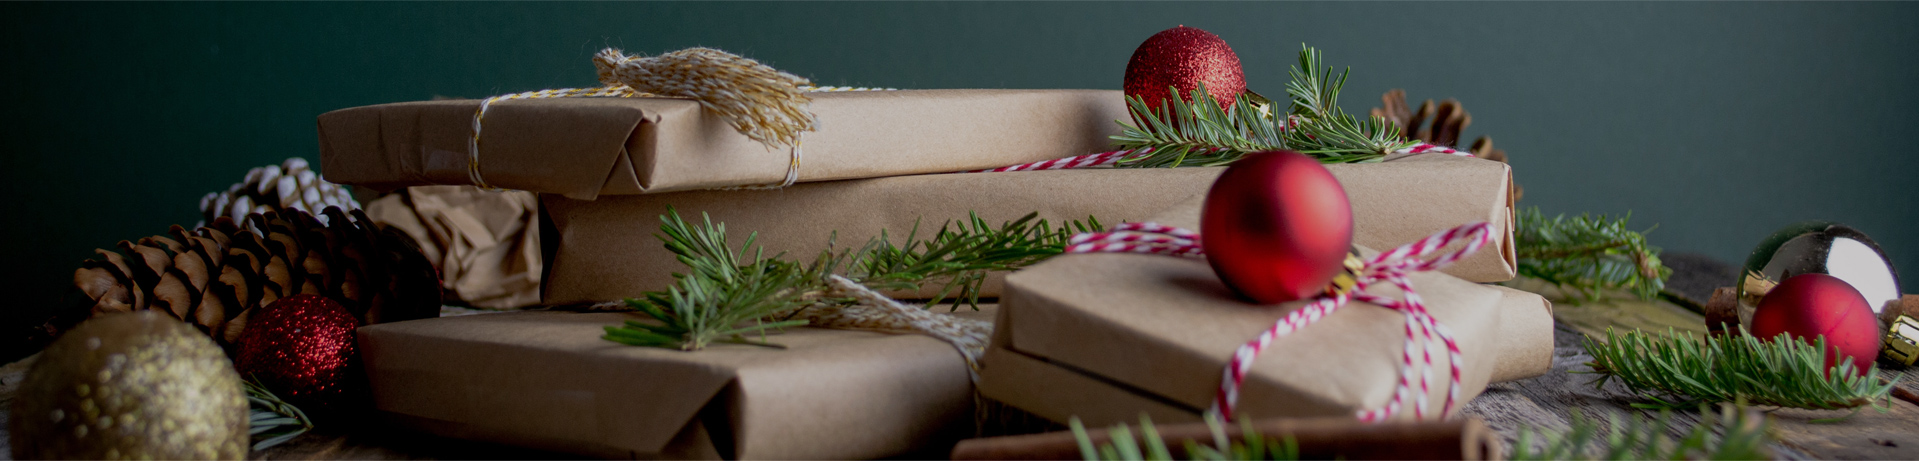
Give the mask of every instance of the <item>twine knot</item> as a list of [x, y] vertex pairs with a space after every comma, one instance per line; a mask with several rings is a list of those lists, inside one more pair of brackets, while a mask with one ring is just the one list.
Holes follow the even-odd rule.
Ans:
[[807, 79], [783, 72], [752, 59], [711, 48], [690, 48], [651, 57], [625, 54], [614, 48], [606, 48], [593, 57], [600, 83], [612, 87], [625, 87], [634, 92], [695, 99], [701, 106], [726, 118], [739, 132], [769, 147], [797, 147], [800, 143], [800, 133], [817, 129], [817, 118], [804, 106], [811, 101], [805, 93], [811, 82]]

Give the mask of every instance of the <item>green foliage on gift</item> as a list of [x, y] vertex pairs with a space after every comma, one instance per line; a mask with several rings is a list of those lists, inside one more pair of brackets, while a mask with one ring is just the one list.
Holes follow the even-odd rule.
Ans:
[[828, 280], [836, 275], [875, 290], [914, 291], [937, 283], [940, 288], [928, 306], [948, 302], [955, 310], [962, 303], [976, 306], [982, 285], [989, 273], [1017, 270], [1061, 253], [1073, 235], [1103, 229], [1097, 219], [1070, 222], [1057, 227], [1033, 213], [995, 227], [976, 215], [961, 221], [944, 223], [929, 239], [920, 239], [917, 225], [899, 243], [894, 243], [886, 232], [855, 249], [834, 249], [831, 245], [806, 264], [782, 258], [784, 254], [767, 258], [755, 243], [759, 233], [751, 233], [736, 251], [728, 242], [725, 226], [704, 215], [701, 225], [689, 224], [671, 209], [662, 219], [660, 240], [689, 271], [675, 274], [675, 285], [624, 302], [658, 323], [630, 320], [620, 326], [607, 326], [605, 339], [627, 345], [698, 350], [715, 341], [775, 347], [780, 346], [750, 336], [809, 323], [794, 315], [811, 306], [856, 304], [859, 300], [836, 292]]
[[1338, 96], [1351, 70], [1334, 75], [1331, 67], [1324, 66], [1319, 50], [1302, 45], [1298, 66], [1291, 70], [1288, 108], [1275, 107], [1275, 103], [1250, 92], [1238, 98], [1228, 111], [1202, 85], [1191, 92], [1190, 99], [1178, 97], [1176, 89], [1166, 100], [1170, 107], [1150, 107], [1139, 97], [1128, 97], [1130, 112], [1137, 126], [1122, 124], [1122, 134], [1111, 137], [1121, 149], [1153, 148], [1149, 154], [1120, 161], [1116, 166], [1143, 168], [1194, 166], [1219, 166], [1229, 164], [1249, 153], [1272, 150], [1295, 150], [1325, 163], [1348, 163], [1376, 161], [1395, 151], [1416, 145], [1417, 141], [1401, 140], [1399, 126], [1378, 116], [1362, 119], [1344, 112], [1338, 105]]

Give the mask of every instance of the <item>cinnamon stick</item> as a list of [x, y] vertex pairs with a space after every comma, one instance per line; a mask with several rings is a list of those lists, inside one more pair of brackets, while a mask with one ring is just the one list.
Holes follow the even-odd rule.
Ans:
[[[1268, 419], [1250, 423], [1255, 431], [1267, 437], [1290, 436], [1297, 442], [1301, 459], [1500, 459], [1501, 445], [1493, 432], [1477, 419], [1433, 422], [1366, 424], [1346, 418], [1314, 418], [1310, 419]], [[1038, 434], [971, 439], [960, 442], [950, 456], [955, 460], [987, 460], [1010, 459], [1041, 460], [1081, 460], [1078, 444], [1069, 430]], [[1184, 447], [1187, 439], [1209, 447], [1213, 436], [1204, 423], [1155, 425], [1161, 437], [1175, 458], [1185, 458]], [[1088, 428], [1088, 436], [1096, 446], [1109, 442], [1110, 437], [1104, 428]], [[1241, 441], [1244, 431], [1236, 424], [1228, 423], [1226, 431], [1231, 441]]]

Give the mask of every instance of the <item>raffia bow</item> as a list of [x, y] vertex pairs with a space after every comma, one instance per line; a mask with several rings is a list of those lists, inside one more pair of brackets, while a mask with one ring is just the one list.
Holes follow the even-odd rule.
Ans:
[[619, 49], [607, 48], [596, 54], [593, 59], [601, 83], [609, 87], [624, 87], [633, 92], [673, 97], [685, 97], [697, 100], [702, 106], [723, 116], [741, 133], [770, 147], [790, 147], [800, 145], [800, 132], [815, 130], [818, 118], [804, 107], [811, 100], [805, 93], [811, 82], [807, 79], [783, 72], [752, 59], [710, 48], [691, 48], [651, 57], [625, 55]]
[[790, 148], [791, 156], [787, 174], [783, 181], [768, 185], [737, 187], [744, 189], [780, 188], [797, 182], [802, 132], [816, 130], [818, 118], [805, 107], [811, 100], [805, 93], [820, 92], [890, 90], [858, 87], [816, 87], [807, 79], [783, 72], [752, 59], [709, 48], [691, 48], [651, 57], [626, 55], [620, 49], [606, 48], [592, 58], [603, 87], [551, 89], [495, 96], [483, 100], [472, 120], [473, 135], [469, 140], [468, 172], [471, 183], [485, 189], [494, 189], [484, 179], [480, 169], [481, 136], [485, 116], [493, 104], [506, 100], [595, 97], [682, 97], [696, 100], [702, 107], [724, 117], [737, 131], [770, 148]]

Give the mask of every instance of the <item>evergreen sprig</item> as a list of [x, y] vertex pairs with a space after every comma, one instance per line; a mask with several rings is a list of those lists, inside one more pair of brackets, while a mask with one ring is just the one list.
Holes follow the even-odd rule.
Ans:
[[1417, 144], [1399, 139], [1400, 127], [1377, 116], [1362, 121], [1338, 107], [1338, 96], [1350, 73], [1350, 68], [1334, 76], [1333, 69], [1323, 64], [1320, 51], [1302, 44], [1298, 66], [1291, 69], [1288, 91], [1291, 100], [1285, 113], [1277, 110], [1252, 91], [1238, 96], [1229, 110], [1208, 94], [1203, 84], [1184, 99], [1174, 87], [1159, 109], [1151, 107], [1136, 95], [1127, 98], [1133, 124], [1122, 123], [1121, 133], [1111, 137], [1121, 149], [1153, 148], [1150, 154], [1121, 161], [1116, 166], [1146, 168], [1191, 166], [1217, 166], [1229, 164], [1249, 153], [1288, 148], [1311, 156], [1324, 163], [1347, 163], [1375, 161], [1396, 150]]
[[880, 291], [914, 291], [936, 283], [941, 288], [928, 306], [948, 301], [955, 310], [962, 302], [976, 307], [981, 287], [989, 273], [1020, 269], [1062, 252], [1072, 234], [1102, 230], [1098, 220], [1074, 221], [1057, 227], [1033, 213], [995, 227], [972, 213], [966, 221], [943, 223], [931, 238], [920, 239], [918, 224], [897, 244], [886, 231], [855, 249], [837, 250], [830, 244], [807, 265], [783, 259], [781, 254], [767, 259], [755, 244], [758, 233], [751, 233], [737, 251], [728, 243], [725, 225], [704, 217], [701, 225], [688, 224], [671, 208], [662, 219], [660, 240], [689, 271], [675, 274], [675, 284], [664, 291], [649, 292], [624, 302], [655, 322], [629, 320], [622, 325], [605, 327], [605, 339], [627, 345], [698, 350], [715, 341], [777, 347], [763, 338], [771, 330], [807, 324], [793, 316], [809, 306], [852, 303], [853, 299], [832, 296], [827, 279], [836, 274]]
[[253, 444], [251, 450], [262, 450], [291, 440], [311, 430], [314, 426], [311, 420], [299, 409], [283, 400], [262, 385], [253, 376], [249, 376], [243, 383], [249, 405], [249, 432]]
[[1088, 221], [1071, 221], [1057, 228], [1034, 212], [995, 228], [975, 213], [970, 213], [964, 221], [944, 223], [930, 239], [920, 240], [917, 222], [902, 243], [894, 244], [886, 231], [860, 248], [844, 252], [824, 251], [809, 270], [823, 286], [826, 275], [838, 274], [876, 290], [887, 291], [917, 291], [927, 283], [941, 283], [940, 291], [926, 304], [935, 305], [950, 299], [955, 309], [962, 301], [976, 308], [981, 287], [989, 273], [1017, 270], [1061, 253], [1074, 234], [1103, 230], [1098, 220], [1089, 216]]
[[1581, 296], [1597, 301], [1608, 290], [1627, 290], [1642, 299], [1652, 299], [1660, 294], [1671, 271], [1659, 261], [1659, 248], [1647, 244], [1645, 232], [1629, 230], [1626, 226], [1630, 215], [1614, 220], [1602, 215], [1569, 217], [1564, 214], [1548, 219], [1535, 207], [1520, 210], [1514, 235], [1518, 274], [1552, 283], [1567, 291], [1569, 296]]
[[[1241, 420], [1242, 440], [1230, 442], [1223, 422], [1216, 414], [1208, 413], [1205, 419], [1212, 437], [1212, 445], [1205, 445], [1193, 440], [1184, 441], [1186, 460], [1296, 460], [1300, 458], [1297, 441], [1292, 436], [1268, 437], [1257, 432], [1248, 420]], [[1169, 461], [1174, 459], [1149, 417], [1141, 414], [1140, 436], [1136, 438], [1130, 427], [1124, 424], [1117, 425], [1109, 430], [1111, 441], [1095, 446], [1082, 423], [1075, 417], [1068, 421], [1084, 460]]]
[[[753, 246], [758, 233], [750, 234], [737, 253], [727, 244], [724, 224], [715, 224], [706, 216], [703, 226], [689, 226], [675, 211], [661, 217], [664, 244], [690, 271], [684, 274], [675, 273], [676, 283], [663, 292], [647, 292], [640, 298], [628, 298], [625, 303], [661, 324], [629, 320], [622, 325], [605, 327], [605, 339], [627, 345], [699, 350], [714, 342], [723, 342], [780, 347], [762, 340], [756, 341], [746, 338], [750, 334], [763, 334], [769, 330], [806, 324], [805, 320], [763, 321], [769, 317], [798, 308], [804, 303], [799, 294], [807, 275], [801, 267], [790, 262], [763, 258], [763, 249]], [[752, 251], [752, 259], [742, 260], [739, 254]]]
[[[1766, 420], [1736, 404], [1721, 405], [1721, 411], [1716, 417], [1706, 416], [1680, 439], [1674, 439], [1666, 433], [1672, 421], [1670, 411], [1661, 411], [1656, 419], [1633, 418], [1623, 423], [1618, 419], [1597, 420], [1587, 417], [1576, 409], [1572, 413], [1570, 428], [1566, 432], [1536, 434], [1533, 428], [1520, 428], [1510, 459], [1515, 461], [1581, 459], [1703, 459], [1724, 460], [1769, 459], [1766, 446], [1771, 441]], [[1534, 437], [1544, 438], [1544, 448], [1534, 448]], [[1701, 407], [1702, 416], [1711, 414], [1708, 409]]]
[[[1756, 405], [1813, 409], [1857, 409], [1870, 404], [1882, 410], [1895, 383], [1880, 381], [1878, 368], [1872, 364], [1855, 364], [1849, 357], [1828, 371], [1825, 357], [1828, 346], [1823, 335], [1812, 344], [1783, 334], [1767, 342], [1747, 334], [1742, 326], [1739, 333], [1720, 337], [1699, 338], [1669, 330], [1665, 335], [1653, 335], [1635, 329], [1621, 334], [1609, 328], [1605, 342], [1585, 337], [1583, 347], [1594, 359], [1587, 365], [1601, 377], [1593, 382], [1597, 387], [1615, 379], [1653, 403], [1634, 405], [1644, 408], [1681, 408], [1699, 403], [1742, 402]], [[1864, 373], [1855, 373], [1855, 366], [1868, 366]]]

